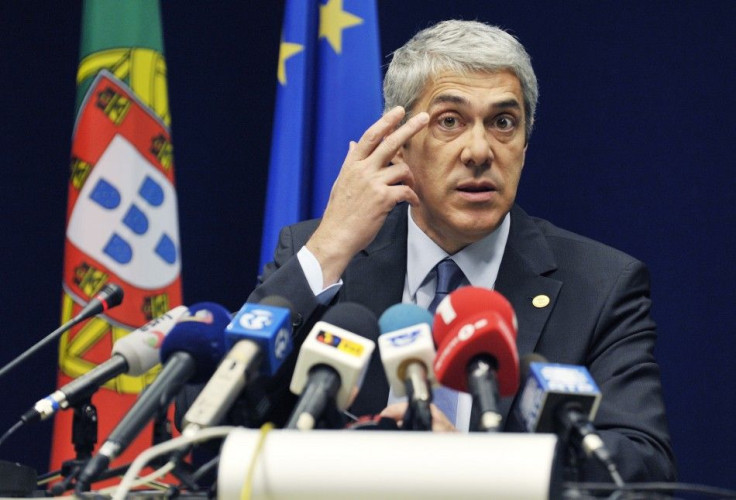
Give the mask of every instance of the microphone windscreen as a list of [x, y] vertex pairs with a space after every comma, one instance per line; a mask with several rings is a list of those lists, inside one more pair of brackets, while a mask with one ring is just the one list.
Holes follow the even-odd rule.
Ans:
[[159, 351], [166, 336], [172, 331], [179, 317], [188, 310], [186, 306], [181, 305], [176, 307], [116, 341], [112, 349], [112, 355], [120, 355], [126, 360], [128, 367], [127, 374], [131, 376], [139, 376], [146, 372], [159, 363]]
[[343, 302], [335, 305], [326, 311], [321, 320], [322, 321], [359, 335], [375, 342], [379, 334], [378, 320], [375, 314], [366, 307], [360, 304], [349, 302]]
[[283, 297], [278, 295], [268, 295], [258, 302], [259, 304], [285, 308], [286, 309], [293, 310], [293, 307], [290, 301]]
[[531, 363], [537, 362], [540, 363], [548, 363], [547, 359], [542, 355], [537, 353], [532, 352], [526, 354], [520, 358], [520, 378], [522, 385], [529, 376], [531, 367], [530, 368]]
[[378, 322], [381, 333], [386, 333], [421, 324], [427, 324], [431, 329], [433, 322], [433, 317], [431, 313], [424, 308], [414, 304], [400, 303], [392, 306], [385, 310], [379, 318]]
[[293, 304], [287, 299], [281, 296], [277, 295], [270, 295], [265, 297], [258, 302], [259, 304], [287, 309], [290, 311], [290, 318], [292, 325], [296, 324], [298, 321], [298, 313], [296, 313]]
[[191, 305], [186, 313], [180, 316], [177, 323], [165, 338], [161, 347], [160, 356], [161, 362], [165, 363], [174, 352], [186, 352], [194, 358], [196, 363], [196, 371], [189, 382], [193, 384], [204, 382], [213, 374], [217, 366], [226, 353], [225, 336], [224, 330], [230, 321], [230, 313], [222, 306], [216, 303], [205, 302]]
[[490, 312], [497, 313], [513, 332], [515, 341], [518, 325], [516, 316], [510, 303], [505, 297], [496, 291], [480, 287], [468, 286], [457, 289], [449, 294], [437, 307], [434, 319], [433, 332], [434, 339], [437, 346], [442, 344], [446, 335], [458, 327], [460, 323], [464, 323], [478, 319]]
[[114, 283], [109, 283], [103, 290], [99, 296], [100, 300], [106, 301], [106, 309], [114, 307], [121, 304], [124, 296], [124, 291], [122, 287]]
[[519, 385], [519, 360], [515, 341], [516, 333], [498, 313], [487, 311], [482, 314], [474, 315], [466, 321], [459, 320], [457, 327], [447, 334], [442, 343], [438, 346], [434, 366], [435, 375], [441, 384], [459, 391], [468, 392], [467, 368], [470, 362], [478, 356], [491, 356], [494, 361], [499, 393], [503, 397], [515, 394]]
[[401, 397], [407, 395], [406, 382], [408, 378], [407, 370], [409, 366], [414, 366], [418, 363], [424, 367], [426, 381], [430, 384], [436, 383], [434, 371], [432, 367], [436, 352], [431, 330], [433, 318], [431, 313], [425, 309], [414, 304], [407, 304], [403, 303], [391, 306], [379, 317], [379, 324], [381, 331], [381, 335], [378, 340], [380, 356], [387, 379], [395, 395]]

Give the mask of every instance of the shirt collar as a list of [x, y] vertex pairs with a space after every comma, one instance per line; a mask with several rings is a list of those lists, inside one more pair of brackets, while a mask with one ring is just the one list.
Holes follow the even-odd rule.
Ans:
[[[510, 214], [506, 214], [502, 222], [497, 229], [482, 239], [468, 246], [451, 256], [461, 269], [471, 285], [486, 288], [493, 288], [497, 277], [510, 229]], [[411, 297], [415, 297], [418, 290], [426, 281], [427, 276], [437, 263], [449, 255], [443, 250], [420, 229], [413, 220], [410, 206], [408, 216], [407, 255], [407, 286]]]

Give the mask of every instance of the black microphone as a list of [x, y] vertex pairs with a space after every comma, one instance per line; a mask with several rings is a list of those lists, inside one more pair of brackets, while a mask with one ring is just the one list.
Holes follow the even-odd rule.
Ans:
[[108, 283], [101, 291], [90, 300], [76, 316], [65, 323], [6, 365], [0, 371], [0, 378], [16, 366], [32, 355], [38, 350], [48, 343], [74, 326], [83, 321], [118, 305], [121, 303], [124, 295], [123, 290], [119, 285], [112, 283]]
[[122, 303], [124, 293], [122, 287], [114, 283], [108, 283], [99, 293], [90, 300], [76, 316], [69, 321], [73, 325], [103, 312]]
[[161, 347], [160, 357], [164, 366], [154, 382], [143, 392], [79, 475], [75, 491], [80, 492], [85, 491], [90, 483], [123, 451], [158, 412], [171, 402], [186, 382], [201, 383], [209, 378], [226, 352], [224, 331], [230, 320], [230, 314], [222, 306], [212, 303], [200, 303], [190, 307], [188, 312], [181, 316], [171, 332], [166, 337]]
[[320, 420], [332, 410], [346, 410], [354, 399], [366, 373], [375, 344], [379, 332], [377, 317], [369, 310], [358, 303], [338, 303], [327, 311], [321, 320], [316, 323], [304, 341], [300, 349], [290, 386], [291, 392], [300, 396], [285, 428], [293, 429], [310, 430], [318, 426]]

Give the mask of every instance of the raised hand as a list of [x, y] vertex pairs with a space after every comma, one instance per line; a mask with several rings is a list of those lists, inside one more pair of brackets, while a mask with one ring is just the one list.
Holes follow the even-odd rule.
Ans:
[[318, 260], [322, 268], [325, 287], [337, 281], [352, 257], [367, 246], [376, 236], [389, 212], [399, 203], [405, 201], [413, 205], [418, 204], [419, 200], [412, 188], [413, 177], [408, 165], [402, 162], [389, 164], [398, 151], [410, 138], [426, 126], [429, 118], [425, 112], [419, 113], [399, 126], [405, 114], [403, 107], [396, 107], [384, 115], [366, 131], [357, 143], [351, 141], [347, 155], [332, 189], [321, 223], [306, 245]]

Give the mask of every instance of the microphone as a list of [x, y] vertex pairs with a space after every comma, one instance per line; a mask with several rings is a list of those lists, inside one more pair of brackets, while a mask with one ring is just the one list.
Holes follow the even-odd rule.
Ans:
[[502, 418], [498, 408], [499, 396], [510, 396], [516, 393], [519, 383], [519, 363], [516, 345], [517, 321], [510, 303], [499, 293], [488, 289], [469, 286], [458, 289], [451, 293], [438, 305], [433, 328], [433, 335], [438, 347], [434, 365], [435, 374], [439, 383], [455, 390], [472, 393], [474, 414], [479, 415], [470, 424], [470, 431], [496, 432], [500, 429]]
[[119, 285], [112, 283], [108, 283], [101, 291], [90, 300], [76, 316], [65, 323], [42, 339], [16, 358], [6, 365], [0, 371], [0, 378], [16, 366], [32, 355], [38, 350], [51, 341], [84, 320], [101, 313], [120, 304], [123, 298], [123, 290]]
[[594, 457], [604, 465], [614, 481], [619, 485], [623, 483], [609, 451], [592, 423], [597, 412], [602, 396], [597, 384], [584, 366], [550, 363], [542, 356], [537, 354], [531, 354], [524, 357], [522, 365], [522, 374], [526, 382], [522, 391], [516, 411], [527, 432], [546, 433], [556, 433], [563, 442], [567, 442], [590, 458]]
[[402, 303], [389, 307], [379, 318], [380, 335], [378, 339], [378, 346], [386, 375], [393, 392], [398, 396], [408, 396], [408, 407], [403, 419], [402, 430], [432, 430], [432, 423], [430, 405], [432, 398], [431, 384], [436, 384], [436, 379], [432, 366], [436, 353], [430, 325], [434, 322], [432, 315], [425, 309], [416, 305]]
[[179, 317], [188, 309], [181, 304], [118, 340], [113, 345], [111, 358], [83, 375], [75, 379], [39, 401], [20, 418], [26, 423], [38, 420], [45, 420], [60, 410], [64, 410], [90, 396], [104, 383], [123, 373], [133, 376], [142, 375], [159, 363], [159, 350], [164, 337], [171, 331]]
[[251, 380], [257, 368], [260, 375], [273, 376], [291, 352], [293, 347], [291, 314], [292, 306], [288, 300], [279, 296], [267, 296], [256, 304], [246, 302], [225, 329], [225, 341], [230, 350], [184, 416], [182, 422], [183, 434], [187, 435], [200, 429], [219, 423], [243, 389]]
[[161, 346], [160, 356], [163, 367], [155, 380], [141, 394], [133, 405], [79, 475], [76, 491], [81, 492], [126, 448], [155, 414], [170, 403], [186, 382], [201, 383], [212, 374], [225, 353], [224, 330], [230, 320], [230, 313], [218, 304], [204, 302], [191, 306], [186, 313], [181, 316]]
[[288, 429], [312, 430], [328, 409], [337, 408], [342, 411], [348, 408], [354, 399], [363, 380], [375, 345], [372, 339], [378, 337], [378, 326], [376, 316], [364, 306], [354, 303], [339, 303], [328, 310], [320, 321], [316, 323], [305, 339], [299, 352], [290, 386], [291, 392], [300, 396], [286, 426]]
[[70, 321], [74, 324], [94, 316], [103, 312], [122, 303], [124, 293], [122, 287], [114, 283], [108, 283], [96, 296], [92, 298], [88, 304], [84, 306], [82, 310]]

